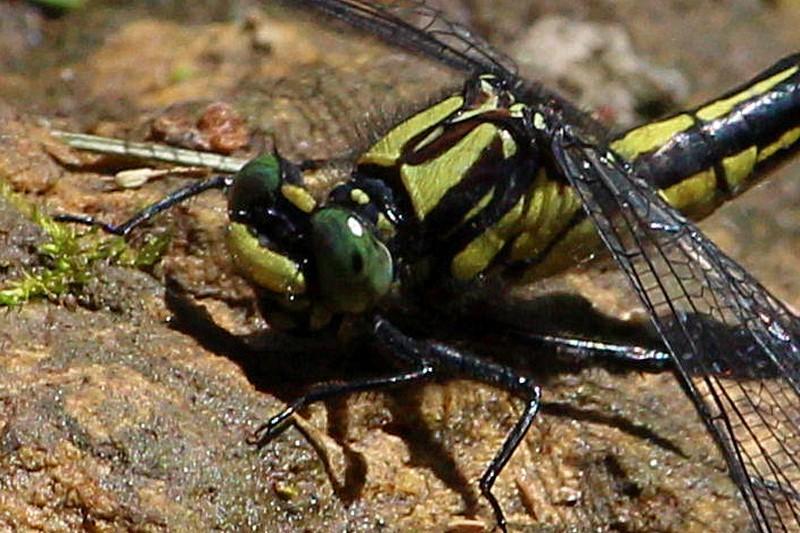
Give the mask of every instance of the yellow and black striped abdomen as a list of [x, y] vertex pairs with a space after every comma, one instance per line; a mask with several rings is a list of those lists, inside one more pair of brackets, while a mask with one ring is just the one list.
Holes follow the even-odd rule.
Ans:
[[[747, 190], [781, 162], [793, 156], [800, 147], [800, 53], [782, 60], [749, 82], [719, 98], [692, 110], [630, 130], [611, 143], [613, 149], [632, 163], [638, 174], [658, 188], [670, 203], [689, 217], [698, 219], [708, 215], [724, 202]], [[526, 225], [517, 239], [510, 258], [526, 268], [522, 280], [531, 281], [552, 275], [589, 256], [601, 246], [594, 229], [581, 210], [575, 210], [569, 222], [552, 220], [566, 214], [550, 207], [539, 212], [539, 219], [548, 221]], [[561, 233], [554, 237], [551, 232], [541, 227], [561, 226]], [[564, 190], [562, 197], [573, 198], [572, 191]], [[535, 246], [517, 246], [523, 242], [535, 243]]]
[[800, 144], [800, 53], [784, 59], [746, 84], [717, 99], [690, 111], [631, 130], [612, 143], [612, 148], [633, 163], [639, 174], [661, 189], [670, 203], [690, 217], [699, 218], [708, 214], [725, 201], [747, 190], [778, 163], [793, 155]]

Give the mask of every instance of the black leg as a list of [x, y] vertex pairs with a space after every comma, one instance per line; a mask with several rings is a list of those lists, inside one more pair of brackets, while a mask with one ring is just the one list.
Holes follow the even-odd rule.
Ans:
[[225, 176], [216, 176], [209, 179], [183, 187], [174, 191], [165, 197], [138, 212], [125, 222], [118, 225], [114, 225], [97, 220], [93, 217], [86, 215], [61, 214], [53, 216], [54, 221], [76, 223], [100, 228], [107, 233], [125, 237], [132, 229], [153, 217], [159, 213], [208, 190], [215, 189], [224, 189], [230, 185], [232, 178]]
[[399, 386], [408, 384], [428, 379], [434, 375], [434, 368], [424, 363], [416, 370], [382, 377], [346, 382], [335, 382], [321, 383], [313, 387], [304, 395], [294, 401], [280, 413], [274, 416], [256, 430], [249, 441], [259, 447], [263, 446], [279, 433], [287, 419], [300, 409], [316, 402], [354, 393]]
[[500, 450], [492, 460], [480, 478], [479, 485], [482, 494], [489, 502], [494, 512], [498, 524], [502, 530], [506, 531], [506, 521], [501, 508], [491, 491], [498, 476], [509, 460], [527, 432], [539, 410], [541, 395], [540, 387], [532, 386], [526, 402], [524, 411], [508, 434]]
[[661, 349], [648, 347], [557, 335], [531, 333], [512, 329], [505, 332], [514, 339], [527, 343], [533, 343], [546, 349], [555, 350], [557, 355], [577, 364], [598, 363], [610, 363], [628, 366], [636, 370], [644, 370], [656, 372], [670, 370], [672, 363], [672, 359], [669, 353]]
[[517, 373], [511, 368], [481, 359], [475, 355], [440, 343], [419, 341], [405, 335], [383, 318], [375, 317], [373, 325], [373, 331], [376, 339], [394, 355], [406, 361], [420, 360], [446, 372], [467, 377], [508, 390], [525, 401], [525, 408], [522, 415], [509, 432], [500, 450], [492, 460], [480, 479], [479, 486], [482, 494], [491, 505], [498, 525], [502, 531], [506, 531], [506, 520], [499, 503], [491, 491], [496, 479], [524, 437], [539, 409], [542, 390], [527, 378]]
[[506, 520], [499, 503], [492, 492], [494, 483], [528, 430], [539, 409], [541, 394], [540, 388], [511, 368], [481, 359], [475, 355], [441, 343], [416, 340], [404, 334], [383, 318], [375, 317], [373, 321], [373, 337], [381, 348], [397, 359], [410, 366], [413, 370], [390, 376], [349, 382], [319, 384], [255, 431], [249, 442], [262, 447], [279, 432], [288, 418], [299, 409], [312, 403], [351, 393], [403, 385], [430, 379], [441, 371], [451, 375], [463, 376], [508, 390], [525, 401], [525, 408], [522, 415], [509, 432], [502, 446], [481, 477], [479, 487], [482, 494], [490, 504], [500, 529], [506, 532]]

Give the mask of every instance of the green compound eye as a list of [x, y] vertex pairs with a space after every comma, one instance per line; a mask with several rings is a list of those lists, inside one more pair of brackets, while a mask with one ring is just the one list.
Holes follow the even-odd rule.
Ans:
[[393, 267], [391, 255], [381, 241], [352, 213], [339, 208], [332, 207], [318, 210], [312, 217], [313, 246], [320, 291], [325, 303], [332, 312], [360, 313], [374, 305], [377, 300], [388, 292], [393, 278]]
[[236, 175], [235, 179], [228, 192], [228, 199], [229, 211], [234, 218], [247, 217], [251, 210], [259, 206], [274, 206], [281, 184], [281, 173], [280, 162], [274, 154], [263, 154], [244, 165]]

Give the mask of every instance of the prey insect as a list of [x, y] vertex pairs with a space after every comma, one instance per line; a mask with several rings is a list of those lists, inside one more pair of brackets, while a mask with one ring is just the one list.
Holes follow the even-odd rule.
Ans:
[[[397, 124], [355, 160], [352, 174], [320, 203], [308, 192], [303, 178], [310, 165], [288, 161], [276, 153], [257, 157], [232, 176], [220, 176], [178, 190], [117, 226], [80, 215], [62, 215], [61, 220], [98, 226], [121, 236], [173, 205], [212, 189], [226, 190], [229, 211], [228, 242], [232, 259], [258, 289], [269, 313], [284, 314], [298, 331], [324, 330], [344, 320], [360, 322], [375, 345], [396, 360], [398, 371], [381, 377], [315, 386], [260, 428], [254, 441], [264, 446], [296, 411], [312, 403], [345, 394], [423, 382], [438, 376], [462, 376], [506, 389], [523, 401], [523, 412], [479, 480], [479, 487], [503, 530], [506, 518], [491, 488], [537, 416], [541, 399], [540, 387], [513, 369], [400, 327], [405, 302], [418, 301], [435, 288], [440, 299], [442, 286], [463, 289], [490, 277], [523, 284], [556, 274], [604, 247], [617, 262], [646, 309], [665, 349], [647, 356], [656, 364], [668, 359], [720, 449], [759, 531], [800, 530], [800, 320], [690, 222], [750, 187], [774, 165], [795, 155], [800, 144], [800, 54], [786, 57], [749, 82], [712, 102], [613, 138], [559, 95], [518, 76], [511, 60], [419, 0], [379, 4], [350, 0], [297, 0], [293, 4], [318, 11], [460, 71], [468, 77], [462, 90]], [[577, 340], [541, 337], [549, 343], [576, 346], [585, 356], [641, 362], [640, 351]]]

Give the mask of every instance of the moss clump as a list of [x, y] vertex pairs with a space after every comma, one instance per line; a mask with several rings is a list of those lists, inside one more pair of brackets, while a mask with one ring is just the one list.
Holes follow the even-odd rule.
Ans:
[[41, 228], [48, 239], [36, 248], [43, 264], [17, 279], [6, 282], [0, 290], [0, 306], [17, 306], [36, 298], [59, 299], [67, 295], [77, 293], [94, 277], [93, 268], [98, 262], [140, 268], [151, 266], [160, 259], [169, 241], [169, 235], [148, 238], [143, 246], [137, 250], [132, 249], [121, 237], [104, 237], [95, 230], [79, 233], [74, 226], [57, 222], [26, 201], [18, 194], [14, 193], [8, 185], [0, 179], [0, 196], [11, 204], [32, 222]]

